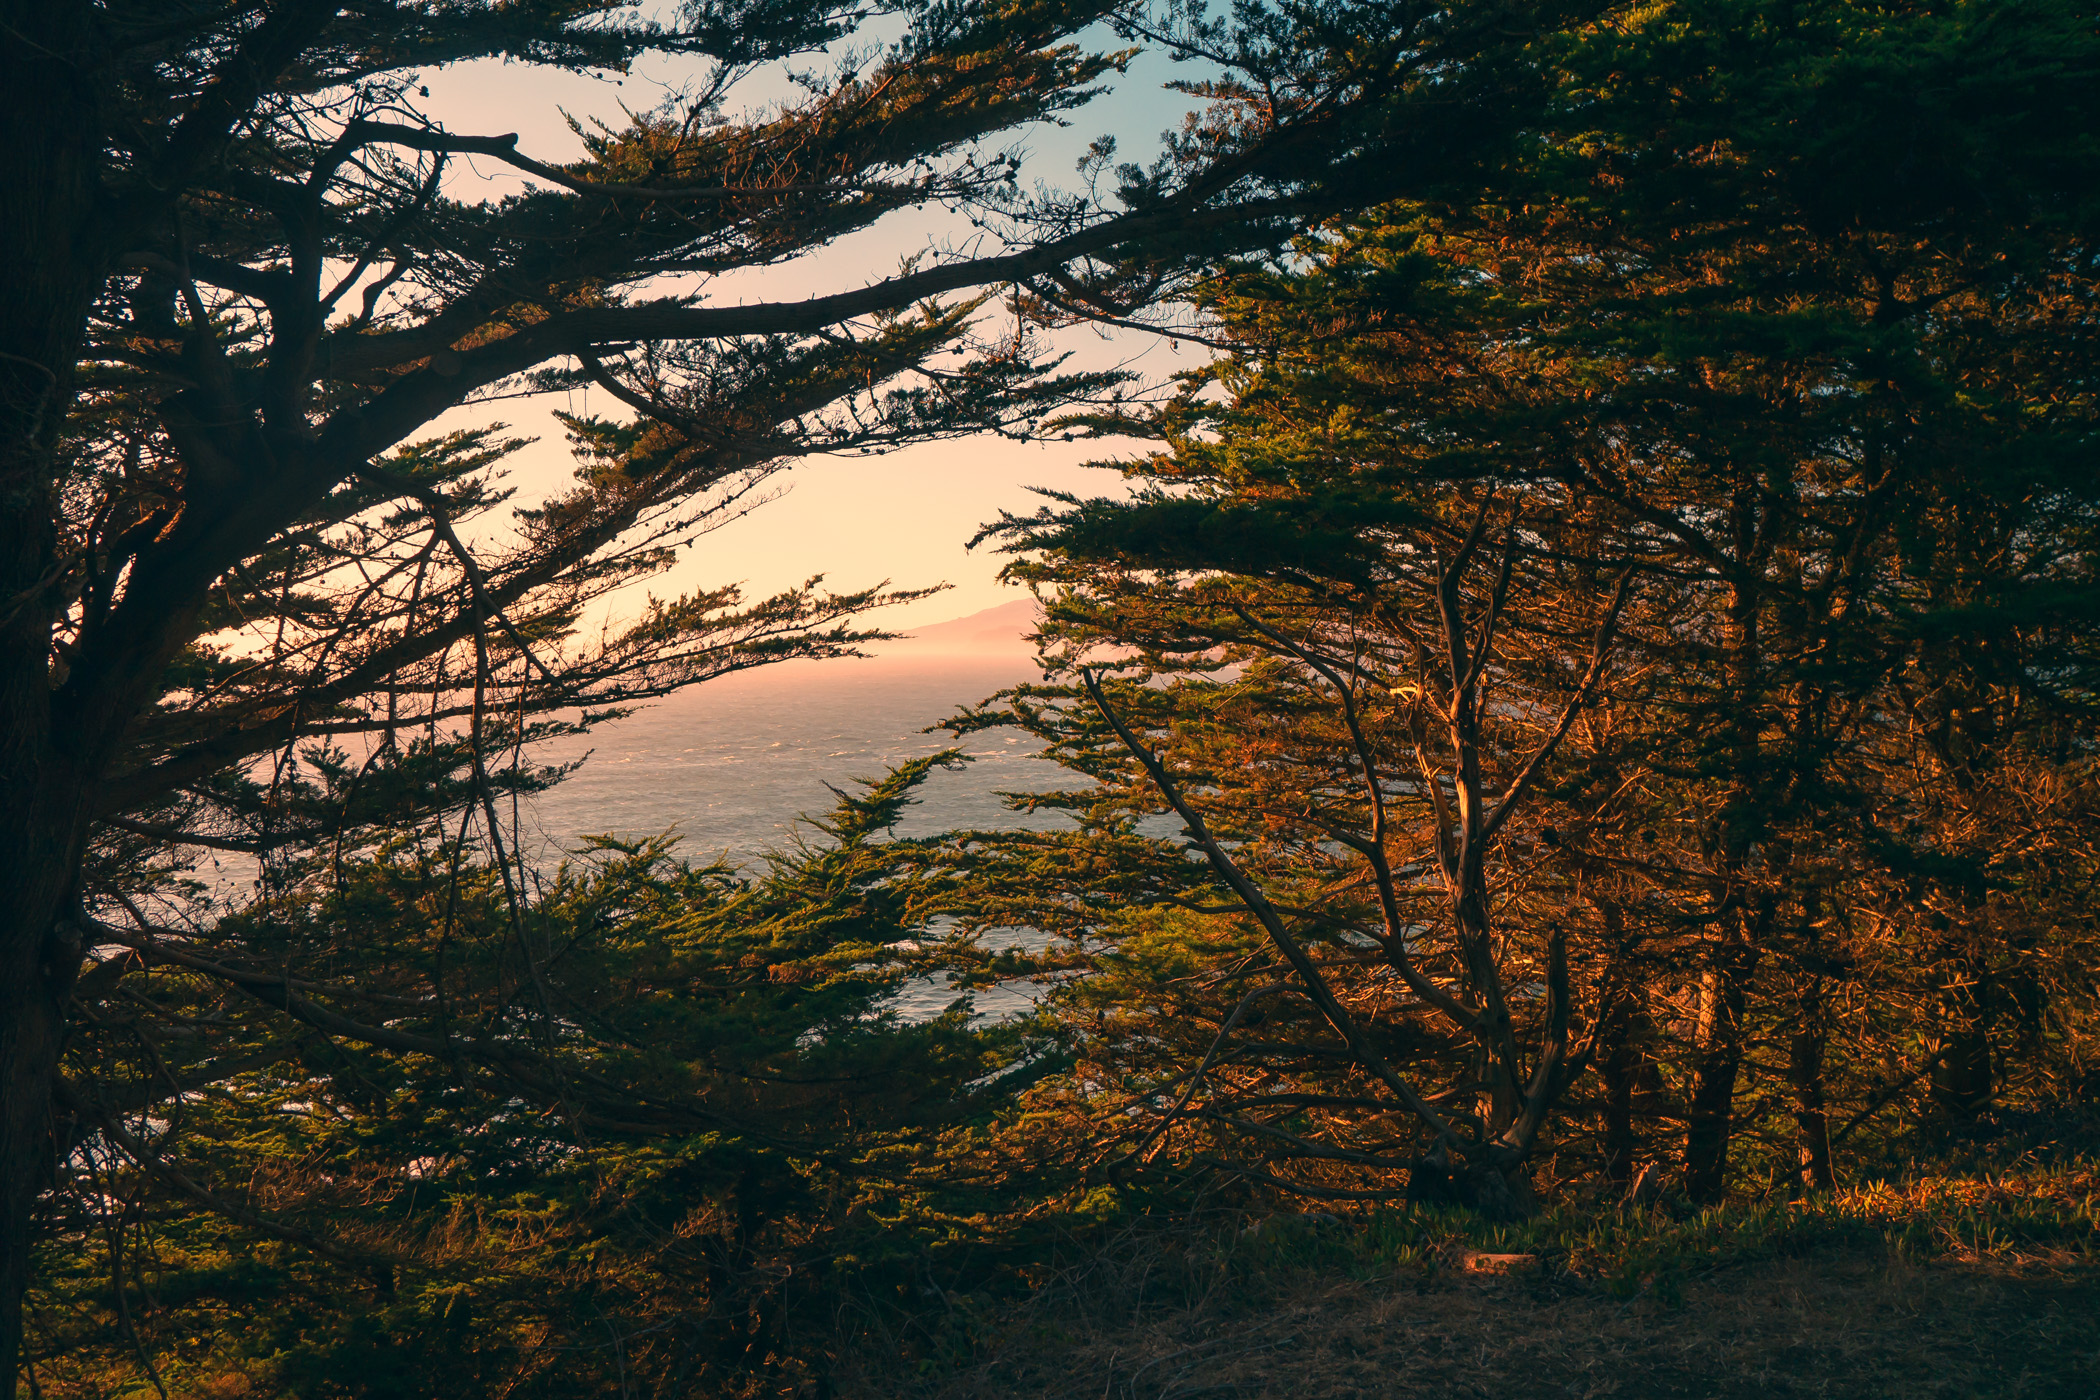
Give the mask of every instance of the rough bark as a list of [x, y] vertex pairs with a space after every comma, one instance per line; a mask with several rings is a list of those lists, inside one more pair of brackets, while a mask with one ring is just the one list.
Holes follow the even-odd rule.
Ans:
[[[1730, 789], [1716, 821], [1712, 849], [1739, 902], [1766, 832], [1760, 790], [1764, 671], [1761, 629], [1762, 590], [1747, 570], [1763, 562], [1771, 536], [1751, 495], [1742, 492], [1731, 510], [1734, 558], [1746, 572], [1730, 588], [1722, 697], [1727, 716]], [[1751, 979], [1772, 911], [1768, 899], [1755, 917], [1739, 905], [1732, 915], [1733, 931], [1715, 948], [1703, 981], [1684, 1153], [1684, 1188], [1691, 1201], [1701, 1204], [1716, 1202], [1725, 1195], [1734, 1096], [1746, 1050], [1745, 1025]]]
[[1744, 1027], [1750, 957], [1743, 948], [1723, 948], [1718, 954], [1703, 988], [1701, 1022], [1688, 1105], [1684, 1161], [1684, 1190], [1694, 1204], [1711, 1204], [1725, 1196], [1734, 1097], [1745, 1050]]
[[1630, 1009], [1622, 1007], [1600, 1028], [1598, 1066], [1605, 1090], [1603, 1149], [1605, 1190], [1611, 1198], [1623, 1197], [1632, 1186], [1634, 1162], [1642, 1145], [1635, 1124], [1635, 1099], [1653, 1070], [1637, 1036], [1635, 1017]]

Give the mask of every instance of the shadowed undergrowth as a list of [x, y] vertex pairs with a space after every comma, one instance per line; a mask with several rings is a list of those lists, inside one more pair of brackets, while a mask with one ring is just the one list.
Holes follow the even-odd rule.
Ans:
[[1134, 1223], [1108, 1241], [1030, 1270], [1026, 1293], [948, 1292], [934, 1309], [893, 1328], [869, 1328], [833, 1356], [833, 1386], [842, 1394], [937, 1400], [1012, 1394], [1152, 1400], [1195, 1396], [1546, 1395], [2085, 1396], [2100, 1392], [2100, 1202], [2092, 1169], [1871, 1185], [1806, 1201], [1766, 1200], [1696, 1211], [1562, 1207], [1523, 1224], [1493, 1224], [1462, 1212], [1382, 1211], [1349, 1218], [1326, 1214]]

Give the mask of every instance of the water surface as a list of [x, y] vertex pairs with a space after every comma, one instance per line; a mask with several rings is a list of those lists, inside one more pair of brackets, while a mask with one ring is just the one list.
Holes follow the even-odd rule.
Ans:
[[[712, 681], [581, 737], [541, 747], [542, 762], [583, 761], [580, 770], [534, 802], [522, 821], [528, 852], [552, 863], [588, 835], [647, 836], [673, 830], [688, 859], [725, 858], [748, 869], [791, 842], [801, 815], [825, 815], [838, 800], [828, 784], [851, 791], [854, 779], [877, 778], [903, 762], [948, 748], [961, 748], [972, 760], [961, 771], [934, 771], [894, 830], [899, 836], [924, 835], [959, 827], [1047, 829], [1070, 822], [1063, 814], [1010, 812], [998, 793], [1036, 791], [1072, 784], [1076, 777], [1037, 756], [1037, 742], [1019, 731], [993, 730], [966, 736], [922, 732], [930, 723], [1039, 674], [1026, 656], [892, 655], [863, 659], [785, 663]], [[936, 1015], [957, 998], [945, 983], [922, 979], [903, 988], [896, 1007], [910, 1018]], [[975, 993], [976, 1011], [993, 1017], [1014, 1014], [1032, 1005], [1033, 985], [1022, 981]], [[1011, 940], [1025, 944], [1036, 940], [1023, 932]]]
[[827, 784], [851, 790], [854, 779], [879, 777], [895, 765], [947, 748], [961, 748], [972, 760], [961, 772], [935, 771], [897, 828], [899, 835], [920, 835], [962, 826], [1051, 825], [1060, 817], [1008, 812], [996, 793], [1054, 788], [1072, 777], [1037, 756], [1036, 742], [1018, 731], [994, 730], [962, 737], [920, 731], [959, 708], [1038, 675], [1026, 658], [935, 655], [785, 663], [708, 682], [580, 738], [545, 745], [537, 751], [543, 762], [584, 761], [579, 771], [533, 803], [525, 833], [551, 855], [591, 834], [652, 835], [674, 828], [689, 859], [723, 855], [748, 868], [787, 843], [800, 814], [825, 815], [838, 800]]

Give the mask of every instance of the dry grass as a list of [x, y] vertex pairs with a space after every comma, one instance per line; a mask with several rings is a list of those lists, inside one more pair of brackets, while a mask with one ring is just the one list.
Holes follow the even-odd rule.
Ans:
[[1062, 1400], [1180, 1400], [1184, 1397], [1532, 1397], [2000, 1397], [2047, 1400], [2100, 1396], [2100, 1282], [2089, 1269], [1945, 1262], [1914, 1266], [1852, 1249], [1839, 1254], [1763, 1262], [1693, 1280], [1672, 1300], [1649, 1294], [1625, 1301], [1563, 1282], [1517, 1283], [1461, 1280], [1314, 1283], [1255, 1308], [1212, 1300], [1111, 1327], [1051, 1305], [1023, 1309], [968, 1371], [902, 1385], [841, 1387], [840, 1394], [952, 1400], [1015, 1396]]
[[[833, 1394], [858, 1400], [1188, 1400], [1342, 1400], [1346, 1397], [1852, 1397], [2017, 1397], [2021, 1400], [2100, 1400], [2100, 1266], [2089, 1231], [2093, 1200], [2060, 1201], [2059, 1229], [2007, 1233], [1989, 1207], [1927, 1190], [1908, 1197], [1919, 1213], [1906, 1217], [1886, 1190], [1808, 1212], [1756, 1206], [1680, 1220], [1614, 1214], [1606, 1226], [1570, 1215], [1523, 1228], [1518, 1237], [1459, 1218], [1343, 1222], [1309, 1217], [1207, 1239], [1142, 1230], [1047, 1279], [1027, 1298], [994, 1305], [957, 1297], [914, 1354], [916, 1375], [852, 1363], [833, 1369]], [[1511, 1272], [1470, 1272], [1463, 1257], [1473, 1245], [1528, 1246], [1538, 1264]], [[2038, 1195], [1999, 1188], [2007, 1218], [2037, 1223]]]

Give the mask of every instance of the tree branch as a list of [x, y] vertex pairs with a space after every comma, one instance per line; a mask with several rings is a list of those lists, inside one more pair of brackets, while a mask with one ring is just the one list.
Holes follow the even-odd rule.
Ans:
[[1419, 970], [1406, 950], [1404, 927], [1392, 873], [1384, 847], [1385, 807], [1378, 767], [1360, 721], [1351, 686], [1321, 658], [1287, 636], [1272, 629], [1235, 604], [1234, 610], [1248, 625], [1287, 650], [1329, 682], [1337, 690], [1373, 812], [1373, 830], [1370, 839], [1357, 845], [1371, 865], [1385, 923], [1388, 960], [1410, 988], [1467, 1032], [1477, 1032], [1485, 1028], [1478, 1014]]
[[1186, 801], [1158, 756], [1141, 743], [1109, 703], [1093, 671], [1082, 668], [1081, 679], [1097, 709], [1144, 768], [1183, 821], [1219, 876], [1234, 890], [1296, 972], [1306, 992], [1347, 1045], [1359, 1064], [1379, 1078], [1406, 1106], [1447, 1141], [1458, 1141], [1449, 1124], [1377, 1053], [1335, 997], [1317, 967], [1285, 927], [1278, 912], [1244, 874], [1212, 834], [1200, 814]]
[[768, 186], [649, 186], [585, 180], [524, 155], [516, 149], [519, 135], [473, 136], [358, 118], [347, 125], [342, 140], [346, 145], [391, 144], [434, 153], [486, 155], [576, 193], [609, 198], [628, 197], [655, 201], [728, 200], [751, 196], [816, 193], [900, 193], [914, 188], [882, 182], [799, 182]]
[[1623, 608], [1630, 595], [1634, 569], [1629, 565], [1621, 574], [1605, 616], [1598, 629], [1589, 663], [1575, 695], [1571, 698], [1545, 742], [1530, 758], [1482, 826], [1482, 840], [1490, 839], [1506, 822], [1528, 792], [1537, 775], [1556, 750], [1581, 710], [1587, 705], [1602, 674]]

